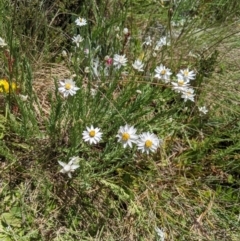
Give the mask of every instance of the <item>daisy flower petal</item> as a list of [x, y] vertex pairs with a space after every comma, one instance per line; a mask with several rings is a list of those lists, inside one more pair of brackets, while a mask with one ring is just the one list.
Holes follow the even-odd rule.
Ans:
[[68, 164], [65, 163], [60, 161], [59, 161], [57, 162], [63, 167]]

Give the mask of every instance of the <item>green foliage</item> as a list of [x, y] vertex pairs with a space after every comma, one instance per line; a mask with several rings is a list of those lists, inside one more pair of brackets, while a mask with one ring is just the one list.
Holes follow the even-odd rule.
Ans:
[[229, 21], [233, 20], [236, 16], [238, 16], [240, 9], [237, 0], [232, 0], [234, 1], [228, 0], [210, 0], [212, 1], [206, 0], [180, 0], [176, 2], [175, 6], [174, 4], [175, 12], [174, 16], [175, 20], [180, 20], [183, 18], [199, 18], [201, 19], [203, 24], [209, 24], [222, 23], [225, 21]]
[[202, 57], [199, 62], [199, 72], [202, 76], [207, 77], [212, 75], [210, 74], [212, 74], [217, 63], [217, 59], [218, 55], [219, 54], [217, 50], [215, 50], [214, 53], [211, 54], [211, 56], [206, 58]]
[[3, 138], [5, 134], [6, 130], [5, 126], [7, 121], [5, 117], [2, 115], [0, 115], [0, 139], [4, 139]]

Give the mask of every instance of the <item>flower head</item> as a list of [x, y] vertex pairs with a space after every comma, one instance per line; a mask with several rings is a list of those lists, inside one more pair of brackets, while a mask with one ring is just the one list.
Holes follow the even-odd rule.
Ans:
[[126, 66], [127, 61], [127, 57], [126, 59], [125, 55], [121, 55], [115, 54], [113, 60], [113, 65], [116, 66], [117, 69], [119, 69], [123, 66]]
[[74, 43], [78, 46], [76, 47], [79, 47], [79, 44], [84, 40], [78, 33], [78, 35], [73, 37], [72, 39], [73, 43]]
[[181, 98], [185, 99], [184, 100], [185, 103], [187, 100], [192, 100], [190, 101], [194, 102], [194, 98], [195, 94], [194, 93], [194, 89], [190, 88], [186, 88], [182, 93]]
[[7, 45], [4, 39], [0, 37], [0, 47], [4, 47], [7, 46]]
[[151, 46], [152, 44], [152, 40], [150, 36], [148, 36], [147, 38], [146, 36], [144, 43], [143, 41], [143, 45]]
[[70, 179], [72, 177], [71, 172], [74, 172], [76, 168], [77, 169], [79, 166], [79, 157], [71, 157], [69, 162], [67, 163], [61, 162], [63, 161], [58, 161], [58, 162], [63, 168], [59, 171], [62, 173], [67, 173]]
[[155, 73], [155, 78], [161, 79], [162, 80], [166, 83], [169, 83], [170, 81], [170, 75], [172, 75], [171, 70], [167, 68], [161, 64], [161, 65], [156, 67], [155, 71], [156, 75]]
[[178, 76], [177, 82], [171, 82], [172, 86], [172, 89], [176, 92], [178, 93], [186, 91], [189, 87], [189, 86], [188, 82], [184, 80], [181, 76]]
[[9, 93], [11, 91], [15, 91], [17, 87], [16, 83], [15, 82], [9, 83], [10, 82], [4, 79], [0, 79], [0, 93]]
[[113, 58], [112, 58], [107, 55], [106, 57], [105, 55], [104, 61], [105, 59], [105, 64], [108, 68], [109, 67], [113, 64]]
[[156, 226], [155, 230], [159, 238], [159, 241], [164, 241], [165, 239], [165, 235], [164, 231], [157, 227]]
[[96, 144], [103, 138], [101, 138], [103, 133], [101, 131], [100, 133], [100, 128], [94, 128], [92, 124], [91, 127], [86, 127], [86, 130], [82, 133], [84, 141], [87, 142], [89, 142], [91, 144]]
[[155, 134], [149, 132], [145, 132], [141, 134], [140, 134], [137, 142], [138, 150], [140, 150], [143, 154], [145, 151], [148, 155], [151, 150], [151, 152], [155, 152], [160, 145], [162, 141], [162, 140], [158, 138]]
[[170, 45], [171, 44], [167, 41], [167, 37], [165, 35], [164, 37], [162, 37], [159, 39], [160, 40], [156, 42], [156, 45], [155, 50], [158, 51], [162, 46], [166, 45]]
[[195, 71], [189, 71], [188, 67], [187, 69], [182, 70], [181, 69], [177, 75], [178, 78], [182, 78], [187, 82], [191, 81], [189, 80], [194, 80], [196, 75], [194, 72]]
[[60, 87], [58, 88], [59, 92], [63, 94], [64, 97], [68, 97], [70, 95], [72, 96], [76, 94], [76, 91], [80, 89], [81, 88], [79, 88], [75, 86], [75, 82], [71, 79], [67, 79], [60, 81]]
[[76, 25], [79, 26], [83, 26], [87, 25], [87, 22], [85, 18], [78, 17], [75, 21]]
[[121, 126], [118, 131], [118, 134], [115, 136], [118, 138], [118, 142], [120, 142], [122, 143], [124, 148], [126, 148], [128, 145], [131, 149], [132, 147], [132, 143], [136, 143], [138, 138], [138, 135], [136, 134], [136, 130], [133, 126], [125, 125], [126, 126]]
[[138, 59], [136, 60], [135, 61], [132, 65], [134, 69], [140, 72], [141, 72], [145, 71], [143, 69], [144, 65], [141, 60]]
[[199, 111], [200, 112], [202, 113], [200, 114], [205, 114], [203, 115], [207, 114], [208, 110], [205, 106], [201, 106], [203, 107], [198, 107]]

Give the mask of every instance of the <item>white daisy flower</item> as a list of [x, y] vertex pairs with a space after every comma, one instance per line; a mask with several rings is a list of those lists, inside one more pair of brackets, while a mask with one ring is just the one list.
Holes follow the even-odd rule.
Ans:
[[205, 115], [206, 113], [207, 115], [208, 109], [204, 106], [200, 107], [198, 107], [199, 111], [200, 112]]
[[63, 168], [59, 171], [62, 173], [67, 173], [70, 179], [72, 177], [71, 172], [74, 172], [76, 168], [77, 169], [79, 166], [79, 157], [72, 157], [68, 163], [65, 163], [61, 161], [58, 161], [58, 162]]
[[152, 44], [152, 40], [150, 36], [148, 36], [147, 38], [146, 36], [144, 43], [143, 41], [143, 45], [151, 46]]
[[138, 135], [136, 133], [137, 130], [132, 126], [126, 125], [125, 126], [121, 126], [118, 131], [118, 134], [115, 136], [118, 138], [118, 142], [120, 142], [122, 143], [124, 148], [126, 148], [128, 145], [131, 149], [132, 147], [132, 143], [134, 143], [136, 144], [138, 137]]
[[75, 21], [76, 25], [79, 26], [83, 26], [87, 25], [87, 22], [85, 18], [78, 17]]
[[155, 152], [160, 145], [162, 141], [162, 140], [158, 138], [155, 134], [149, 132], [145, 132], [141, 134], [140, 134], [137, 142], [138, 150], [140, 150], [143, 154], [145, 151], [148, 155], [151, 150], [151, 152]]
[[181, 69], [177, 75], [178, 78], [183, 78], [186, 82], [190, 82], [190, 80], [194, 80], [196, 75], [194, 72], [195, 71], [189, 71], [188, 67], [187, 69], [182, 70]]
[[84, 40], [78, 33], [78, 35], [73, 37], [72, 39], [73, 43], [74, 43], [78, 46], [76, 47], [79, 47], [79, 44]]
[[164, 231], [157, 227], [156, 226], [155, 230], [159, 238], [159, 241], [164, 241], [165, 239], [165, 235]]
[[4, 39], [0, 37], [0, 47], [4, 47], [7, 46], [7, 45]]
[[101, 131], [100, 133], [100, 128], [94, 128], [92, 124], [91, 127], [86, 127], [86, 130], [82, 133], [84, 141], [87, 142], [89, 142], [91, 144], [97, 144], [102, 139], [101, 137], [103, 133]]
[[76, 87], [75, 82], [71, 79], [67, 79], [60, 81], [60, 87], [58, 88], [59, 92], [63, 94], [64, 97], [68, 97], [68, 95], [71, 95], [72, 96], [76, 94], [76, 91], [80, 89], [81, 88]]
[[172, 89], [176, 92], [178, 93], [186, 91], [189, 87], [189, 86], [188, 82], [184, 80], [181, 76], [178, 76], [177, 82], [171, 82], [172, 86]]
[[165, 35], [163, 38], [162, 36], [159, 40], [159, 41], [156, 42], [156, 46], [154, 50], [158, 51], [162, 46], [166, 45], [170, 45], [171, 44], [167, 41], [167, 37]]
[[187, 100], [190, 100], [194, 102], [194, 98], [195, 94], [194, 93], [194, 89], [190, 88], [185, 89], [182, 93], [181, 98], [185, 99], [184, 100], [185, 103]]
[[167, 68], [161, 64], [161, 65], [156, 67], [155, 71], [156, 75], [155, 73], [155, 78], [161, 79], [162, 80], [166, 83], [169, 83], [170, 81], [170, 75], [172, 75], [171, 70]]
[[127, 57], [126, 59], [125, 55], [121, 55], [115, 54], [113, 60], [113, 65], [116, 66], [117, 69], [119, 69], [123, 66], [126, 66], [127, 61]]
[[144, 65], [141, 60], [138, 59], [136, 60], [135, 61], [132, 65], [134, 69], [140, 72], [141, 72], [145, 71], [143, 69]]

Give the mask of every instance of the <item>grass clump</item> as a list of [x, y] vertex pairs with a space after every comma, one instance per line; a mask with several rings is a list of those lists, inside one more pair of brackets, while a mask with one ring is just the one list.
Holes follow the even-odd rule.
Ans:
[[[172, 9], [172, 4], [145, 2], [146, 14], [141, 1], [131, 1], [81, 2], [78, 8], [71, 12], [71, 6], [75, 6], [76, 1], [68, 2], [54, 15], [54, 19], [47, 14], [58, 5], [37, 2], [21, 3], [16, 2], [12, 4], [2, 3], [1, 8], [12, 18], [1, 20], [4, 34], [1, 49], [1, 74], [10, 87], [13, 83], [17, 86], [1, 93], [0, 132], [1, 183], [0, 187], [1, 207], [0, 236], [2, 240], [230, 240], [239, 240], [239, 165], [237, 161], [239, 149], [239, 108], [236, 104], [237, 91], [229, 98], [225, 99], [235, 85], [234, 78], [228, 80], [227, 88], [218, 78], [227, 78], [224, 69], [235, 73], [237, 66], [231, 68], [230, 57], [219, 63], [220, 58], [226, 53], [222, 47], [232, 48], [236, 52], [237, 41], [234, 37], [237, 31], [234, 27], [239, 23], [229, 18], [228, 25], [220, 24], [218, 28], [210, 27], [200, 13], [195, 19], [191, 16], [181, 25], [172, 23], [181, 20], [178, 14], [190, 5], [198, 4], [193, 1], [181, 1], [176, 9]], [[24, 19], [18, 22], [20, 28], [12, 27], [24, 13], [27, 8], [32, 28], [30, 32]], [[58, 31], [64, 34], [56, 36], [50, 31], [59, 18]], [[67, 24], [61, 28], [61, 14], [69, 15]], [[21, 43], [28, 38], [31, 43], [31, 49]], [[207, 3], [200, 1], [197, 6], [209, 7]], [[162, 9], [158, 14], [156, 6]], [[162, 16], [162, 22], [155, 20]], [[35, 18], [36, 11], [40, 13]]]

